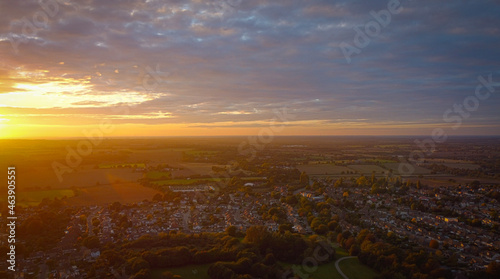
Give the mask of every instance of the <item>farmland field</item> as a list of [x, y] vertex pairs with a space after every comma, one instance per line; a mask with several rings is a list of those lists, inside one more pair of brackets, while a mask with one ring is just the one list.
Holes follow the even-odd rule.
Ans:
[[166, 163], [171, 165], [179, 163], [182, 161], [182, 152], [190, 149], [170, 148], [169, 149], [143, 150], [133, 150], [129, 155], [128, 160], [132, 161], [141, 162], [145, 162], [152, 165], [159, 163]]
[[99, 164], [99, 166], [98, 167], [102, 169], [115, 168], [144, 168], [146, 167], [144, 163], [129, 163], [121, 164], [117, 163], [119, 164]]
[[225, 178], [200, 178], [198, 179], [173, 179], [167, 180], [155, 181], [152, 183], [162, 186], [166, 185], [170, 186], [177, 185], [186, 185], [197, 184], [207, 182], [219, 182], [223, 180]]
[[145, 178], [152, 179], [167, 179], [171, 177], [171, 172], [165, 171], [151, 171], [145, 174]]
[[364, 174], [371, 174], [374, 170], [376, 174], [380, 174], [385, 173], [389, 170], [386, 170], [376, 165], [349, 165], [348, 168], [355, 170], [359, 173]]
[[[186, 177], [194, 175], [209, 175], [213, 174], [212, 168], [215, 164], [207, 163], [184, 163], [177, 165], [182, 168], [184, 169], [180, 170], [176, 170], [172, 171], [173, 178], [178, 177]], [[222, 165], [216, 165], [220, 167], [225, 167], [225, 165], [221, 166]]]
[[[74, 196], [74, 191], [67, 189], [57, 189], [55, 190], [49, 190], [33, 191], [17, 192], [16, 199], [16, 204], [19, 206], [36, 206], [45, 198], [53, 199], [56, 198], [62, 199], [61, 198], [65, 197], [69, 198]], [[6, 196], [1, 196], [0, 201], [5, 202], [6, 200]]]
[[324, 279], [343, 279], [343, 278], [337, 271], [335, 267], [335, 261], [332, 261], [332, 262], [325, 264], [317, 266], [317, 268], [314, 272], [310, 273], [305, 272], [301, 265], [294, 265], [287, 263], [282, 262], [278, 262], [281, 266], [286, 267], [292, 267], [293, 269], [293, 266], [297, 267], [304, 275], [308, 275], [309, 277], [307, 278]]
[[[415, 170], [411, 173], [414, 175], [425, 174], [430, 174], [431, 172], [431, 170], [421, 167], [413, 165], [414, 169]], [[400, 172], [398, 171], [399, 165], [401, 163], [385, 163], [387, 164], [382, 164], [388, 169], [392, 169], [394, 174], [398, 174]]]
[[183, 152], [188, 155], [203, 156], [213, 156], [218, 153], [220, 152], [218, 151], [211, 151], [193, 150], [188, 150]]
[[26, 170], [19, 166], [18, 170], [18, 174], [16, 178], [19, 182], [19, 190], [24, 191], [34, 190], [59, 189], [66, 189], [72, 187], [87, 187], [112, 183], [117, 181], [130, 182], [130, 181], [134, 182], [141, 178], [143, 174], [139, 172], [135, 172], [130, 169], [97, 169], [91, 168], [83, 169], [71, 172], [61, 172], [61, 182], [52, 168], [48, 168], [32, 170]]
[[457, 168], [462, 169], [475, 170], [480, 168], [480, 166], [476, 164], [466, 163], [446, 163], [442, 165], [444, 165], [450, 168]]
[[116, 201], [124, 204], [138, 202], [142, 201], [146, 199], [151, 200], [155, 194], [160, 192], [151, 188], [144, 187], [138, 183], [114, 183], [110, 185], [97, 186], [85, 188], [81, 188], [77, 190], [78, 195], [67, 200], [72, 205], [79, 205], [83, 206], [88, 205], [99, 205], [108, 204]]
[[162, 278], [162, 272], [169, 271], [175, 275], [179, 275], [185, 279], [209, 279], [207, 272], [211, 264], [205, 264], [203, 265], [191, 265], [182, 267], [172, 268], [160, 269], [156, 269], [152, 270], [151, 278], [156, 278], [158, 279]]
[[474, 164], [474, 162], [470, 161], [455, 159], [434, 158], [433, 158], [427, 158], [425, 159], [426, 163], [447, 164], [464, 164], [462, 163], [469, 164]]
[[375, 271], [368, 267], [360, 263], [358, 259], [356, 258], [349, 258], [351, 259], [347, 259], [340, 261], [339, 266], [343, 273], [350, 279], [370, 279], [374, 278], [378, 275]]
[[310, 175], [319, 174], [340, 174], [343, 172], [348, 172], [353, 171], [352, 169], [342, 166], [337, 166], [333, 164], [309, 164], [307, 165], [298, 165], [297, 167], [301, 172], [303, 171]]

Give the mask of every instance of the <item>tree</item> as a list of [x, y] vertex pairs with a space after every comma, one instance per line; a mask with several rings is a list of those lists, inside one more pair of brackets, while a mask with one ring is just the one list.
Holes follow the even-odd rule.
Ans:
[[95, 218], [92, 218], [92, 225], [94, 226], [98, 226], [100, 225], [100, 221], [97, 217], [93, 217]]
[[437, 240], [433, 239], [432, 239], [429, 244], [429, 247], [433, 249], [438, 249], [439, 247], [439, 242]]
[[135, 274], [140, 272], [145, 269], [149, 271], [150, 266], [148, 262], [146, 261], [141, 257], [135, 257], [128, 260], [125, 265], [125, 270], [127, 274]]
[[234, 226], [228, 226], [225, 231], [226, 231], [226, 233], [230, 236], [235, 237], [237, 233], [238, 229]]
[[162, 194], [158, 193], [157, 193], [153, 196], [152, 200], [155, 201], [157, 201], [158, 202], [163, 200], [163, 198]]
[[146, 269], [143, 269], [139, 270], [136, 274], [129, 278], [136, 279], [147, 279], [151, 277], [151, 272], [150, 270], [145, 268]]
[[353, 238], [352, 236], [350, 237], [345, 241], [344, 245], [345, 249], [349, 250], [354, 244], [355, 242], [354, 236]]
[[281, 234], [285, 233], [287, 231], [292, 231], [293, 228], [291, 224], [280, 224], [278, 229]]
[[98, 237], [96, 236], [89, 236], [83, 240], [83, 245], [88, 248], [91, 249], [92, 249], [100, 247], [100, 242]]
[[265, 242], [270, 238], [270, 234], [266, 227], [264, 226], [253, 226], [249, 228], [248, 228], [246, 232], [246, 237], [245, 235], [244, 241], [248, 242], [249, 243], [254, 243], [258, 245], [256, 246], [259, 246]]
[[318, 227], [314, 228], [315, 233], [320, 234], [318, 235], [323, 235], [327, 233], [328, 231], [328, 227], [326, 225], [322, 224], [321, 223]]
[[309, 185], [309, 177], [306, 173], [306, 172], [303, 171], [300, 176], [300, 183], [302, 186], [306, 186]]
[[491, 261], [493, 262], [490, 262], [488, 266], [487, 265], [486, 273], [492, 276], [491, 278], [500, 278], [500, 262], [495, 261]]
[[368, 185], [368, 181], [366, 177], [364, 176], [359, 177], [356, 181], [356, 184], [359, 186], [363, 186]]
[[332, 231], [333, 231], [337, 228], [338, 224], [338, 222], [336, 221], [330, 221], [327, 225], [329, 230]]
[[355, 244], [351, 246], [349, 250], [349, 255], [352, 256], [357, 256], [361, 251], [360, 247], [356, 244]]
[[266, 265], [272, 265], [276, 263], [276, 260], [273, 254], [272, 253], [268, 253], [265, 257], [263, 263]]

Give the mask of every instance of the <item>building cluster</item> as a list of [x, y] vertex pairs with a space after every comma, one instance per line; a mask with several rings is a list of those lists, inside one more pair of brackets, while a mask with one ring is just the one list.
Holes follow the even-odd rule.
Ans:
[[[181, 198], [174, 201], [146, 201], [130, 205], [81, 207], [68, 224], [65, 233], [59, 244], [51, 250], [38, 252], [28, 258], [21, 258], [19, 265], [22, 278], [30, 278], [28, 274], [40, 274], [48, 276], [51, 271], [54, 278], [78, 278], [84, 275], [76, 263], [85, 262], [91, 264], [99, 257], [101, 251], [98, 247], [90, 249], [81, 244], [84, 238], [97, 237], [101, 247], [107, 243], [114, 243], [118, 241], [135, 240], [145, 235], [154, 235], [176, 231], [187, 233], [214, 232], [222, 232], [231, 225], [243, 231], [252, 226], [261, 225], [266, 226], [272, 231], [279, 231], [279, 223], [271, 218], [262, 216], [266, 210], [275, 207], [281, 208], [286, 214], [286, 219], [297, 233], [309, 234], [313, 233], [307, 222], [306, 217], [298, 215], [298, 207], [281, 201], [290, 194], [286, 186], [277, 186], [271, 191], [250, 195], [241, 192], [237, 194], [221, 193], [212, 194], [182, 193]], [[397, 192], [378, 194], [371, 194], [370, 188], [356, 187], [348, 188], [349, 194], [345, 195], [346, 188], [336, 188], [329, 184], [323, 194], [316, 195], [302, 189], [293, 193], [315, 202], [327, 202], [331, 204], [331, 214], [339, 216], [339, 224], [344, 231], [348, 230], [355, 234], [364, 228], [384, 231], [406, 241], [430, 250], [429, 243], [433, 239], [439, 242], [439, 250], [446, 256], [456, 255], [458, 262], [476, 269], [482, 268], [493, 260], [500, 258], [500, 241], [497, 218], [493, 213], [500, 208], [498, 201], [487, 196], [492, 188], [487, 186], [473, 188], [466, 186], [458, 187], [443, 187], [431, 190], [412, 187], [408, 188], [405, 193]], [[354, 225], [345, 217], [353, 213], [360, 217], [359, 226]], [[26, 210], [20, 218], [29, 218], [34, 211]], [[354, 205], [347, 208], [340, 205], [348, 200]], [[52, 260], [57, 268], [49, 268], [46, 260]]]

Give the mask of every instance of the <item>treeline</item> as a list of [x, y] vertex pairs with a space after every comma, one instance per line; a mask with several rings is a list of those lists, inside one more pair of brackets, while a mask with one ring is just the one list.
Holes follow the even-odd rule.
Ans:
[[[113, 270], [119, 270], [123, 271], [132, 278], [149, 278], [152, 269], [179, 267], [192, 264], [205, 264], [212, 263], [208, 271], [210, 278], [226, 279], [241, 278], [281, 278], [285, 272], [291, 273], [277, 263], [280, 261], [295, 264], [300, 264], [304, 258], [317, 254], [322, 255], [320, 264], [332, 261], [335, 256], [334, 249], [327, 243], [323, 243], [316, 237], [305, 238], [301, 235], [289, 232], [271, 232], [262, 226], [255, 226], [248, 229], [245, 234], [239, 232], [233, 227], [229, 227], [225, 233], [204, 233], [187, 235], [182, 233], [163, 233], [156, 236], [144, 236], [134, 241], [115, 244], [109, 244], [101, 249], [101, 254], [90, 270], [89, 277], [104, 278]], [[171, 274], [167, 272], [164, 278], [170, 278]], [[245, 236], [242, 242], [236, 237]]]
[[439, 173], [438, 172], [451, 174], [459, 176], [466, 176], [475, 178], [486, 177], [494, 177], [496, 173], [491, 173], [487, 172], [480, 168], [476, 169], [453, 168], [442, 164], [433, 164], [425, 166], [430, 169], [435, 173]]

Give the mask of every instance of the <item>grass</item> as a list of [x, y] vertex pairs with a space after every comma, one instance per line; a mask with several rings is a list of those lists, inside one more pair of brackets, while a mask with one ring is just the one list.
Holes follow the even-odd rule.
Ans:
[[366, 163], [396, 163], [398, 162], [394, 160], [380, 159], [363, 159], [362, 161]]
[[305, 165], [300, 165], [296, 167], [302, 172], [303, 171], [310, 175], [319, 174], [340, 174], [343, 172], [348, 172], [353, 171], [352, 169], [342, 166], [337, 166], [333, 164], [309, 164]]
[[[414, 170], [412, 173], [413, 175], [424, 174], [430, 174], [431, 172], [430, 170], [419, 166], [413, 165]], [[399, 164], [401, 163], [385, 163], [387, 164], [382, 164], [388, 169], [392, 169], [394, 174], [398, 174], [399, 173], [398, 168], [399, 170]]]
[[[156, 181], [152, 182], [158, 185], [163, 186], [167, 185], [169, 186], [182, 185], [186, 185], [201, 184], [207, 182], [220, 182], [228, 178], [198, 178], [194, 179], [172, 179]], [[246, 182], [251, 181], [261, 181], [265, 179], [262, 177], [245, 177], [241, 179]]]
[[179, 185], [187, 185], [198, 184], [206, 182], [219, 182], [224, 178], [202, 178], [198, 179], [173, 179], [167, 180], [155, 181], [154, 183], [161, 186], [168, 185], [168, 186]]
[[124, 164], [99, 164], [99, 168], [103, 169], [110, 168], [144, 168], [146, 167], [144, 163], [128, 163]]
[[351, 259], [347, 259], [340, 261], [339, 266], [343, 273], [350, 279], [371, 279], [377, 276], [377, 272], [376, 272], [370, 268], [360, 263], [358, 259], [356, 258], [349, 258]]
[[452, 168], [457, 168], [471, 170], [475, 170], [480, 168], [480, 165], [467, 163], [444, 163], [445, 166]]
[[242, 177], [241, 179], [244, 181], [258, 181], [267, 180], [263, 177]]
[[387, 172], [388, 171], [376, 165], [349, 165], [348, 167], [355, 170], [360, 173], [365, 174], [371, 174], [374, 170], [376, 174], [379, 174]]
[[[277, 263], [285, 268], [295, 266], [301, 272], [309, 278], [320, 279], [344, 279], [337, 271], [335, 267], [335, 261], [339, 259], [350, 255], [344, 248], [334, 245], [336, 256], [336, 260], [329, 263], [318, 266], [315, 271], [311, 265], [308, 270], [298, 265], [294, 265], [284, 262], [279, 262]], [[362, 265], [357, 258], [342, 260], [339, 265], [340, 269], [351, 279], [371, 279], [378, 275], [375, 271], [366, 266]], [[314, 271], [314, 272], [309, 273], [306, 271]]]
[[[310, 265], [305, 269], [300, 265], [294, 265], [287, 263], [282, 262], [278, 262], [281, 266], [286, 267], [285, 268], [294, 266], [296, 268], [306, 277], [303, 278], [326, 279], [343, 279], [343, 278], [337, 271], [335, 267], [335, 261], [332, 261], [332, 262], [318, 266], [316, 270], [311, 266]], [[313, 272], [309, 272], [307, 271], [315, 271]], [[300, 274], [295, 274], [298, 275]]]
[[[37, 191], [17, 192], [16, 195], [16, 205], [21, 206], [35, 206], [39, 204], [44, 198], [54, 199], [56, 197], [60, 199], [65, 196], [69, 198], [74, 196], [74, 192], [72, 190], [64, 189], [55, 189], [53, 190], [43, 190]], [[7, 197], [3, 195], [0, 199], [2, 201], [6, 201]]]
[[161, 278], [162, 273], [166, 271], [170, 271], [171, 272], [175, 275], [180, 275], [184, 279], [208, 279], [210, 278], [207, 273], [208, 269], [209, 268], [211, 264], [207, 264], [203, 265], [190, 265], [182, 267], [175, 268], [157, 269], [152, 270], [152, 274], [151, 278], [155, 279], [156, 278]]
[[344, 257], [349, 256], [349, 254], [344, 248], [336, 246], [334, 246], [336, 253], [336, 258], [338, 259]]
[[188, 150], [190, 151], [185, 151], [183, 152], [187, 155], [204, 156], [212, 156], [220, 152], [218, 151], [208, 151], [192, 150]]
[[145, 176], [146, 178], [155, 180], [156, 179], [162, 179], [170, 178], [171, 176], [171, 172], [161, 171], [151, 171], [145, 174]]
[[124, 204], [140, 202], [146, 199], [151, 200], [155, 194], [160, 192], [151, 188], [143, 186], [136, 182], [128, 182], [124, 183], [113, 183], [109, 185], [104, 185], [93, 187], [81, 188], [77, 190], [78, 195], [67, 200], [73, 205], [79, 206], [96, 205], [102, 205], [112, 203], [116, 201]]

